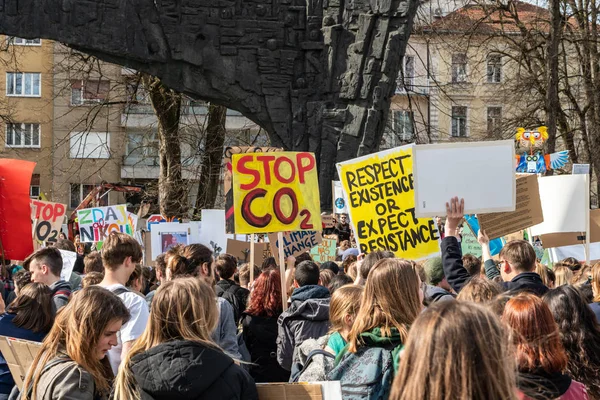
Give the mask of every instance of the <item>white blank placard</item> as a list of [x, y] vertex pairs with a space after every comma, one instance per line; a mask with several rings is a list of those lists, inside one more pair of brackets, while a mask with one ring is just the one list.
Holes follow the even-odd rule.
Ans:
[[454, 196], [465, 199], [465, 214], [515, 211], [516, 193], [514, 140], [503, 141], [477, 142], [466, 142], [447, 144], [417, 145], [413, 147], [413, 168], [415, 191], [416, 216], [420, 218], [446, 215], [446, 203]]
[[554, 176], [538, 178], [539, 190], [544, 218], [544, 222], [531, 228], [532, 236], [555, 233], [584, 232], [587, 230], [586, 226], [589, 210], [586, 210], [587, 206], [588, 186], [587, 175], [563, 175], [559, 176]]

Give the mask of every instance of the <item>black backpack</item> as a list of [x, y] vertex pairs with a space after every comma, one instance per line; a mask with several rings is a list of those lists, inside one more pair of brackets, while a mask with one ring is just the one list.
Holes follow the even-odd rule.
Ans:
[[235, 323], [238, 325], [242, 315], [246, 308], [246, 305], [241, 303], [237, 293], [242, 290], [241, 286], [235, 285], [231, 285], [224, 291], [217, 285], [216, 293], [218, 297], [221, 297], [229, 302], [233, 307]]

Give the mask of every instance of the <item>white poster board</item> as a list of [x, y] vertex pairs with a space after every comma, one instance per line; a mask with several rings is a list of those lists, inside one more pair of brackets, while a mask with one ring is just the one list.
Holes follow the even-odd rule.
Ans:
[[347, 199], [344, 191], [342, 185], [341, 181], [332, 181], [333, 191], [333, 214], [348, 214]]
[[420, 218], [446, 215], [446, 203], [454, 196], [465, 199], [465, 214], [471, 214], [514, 211], [516, 202], [515, 150], [513, 140], [484, 142], [466, 142], [445, 144], [417, 145], [413, 147], [413, 171], [415, 195], [416, 216]]
[[[225, 219], [225, 210], [202, 210], [202, 219], [201, 223], [199, 243], [204, 245], [211, 249], [215, 256], [226, 252], [228, 235], [226, 234]], [[228, 236], [233, 238], [233, 234]]]
[[74, 267], [77, 257], [77, 253], [70, 251], [62, 250], [61, 248], [60, 252], [63, 260], [63, 265], [60, 276], [61, 279], [68, 282], [73, 271]]
[[531, 227], [531, 233], [535, 236], [544, 234], [578, 232], [587, 232], [587, 221], [589, 218], [589, 209], [587, 205], [588, 187], [587, 175], [563, 175], [559, 176], [554, 176], [538, 178], [539, 190], [545, 222]]
[[572, 167], [572, 173], [573, 175], [580, 174], [584, 174], [589, 175], [590, 171], [590, 164], [573, 164]]
[[152, 260], [154, 261], [158, 255], [165, 252], [177, 244], [187, 245], [195, 243], [199, 243], [199, 235], [197, 226], [193, 223], [162, 223], [151, 225], [151, 234]]
[[[558, 247], [549, 249], [553, 260], [558, 261], [562, 260], [569, 257], [573, 257], [580, 261], [585, 261], [585, 246], [581, 244], [577, 245]], [[590, 261], [600, 260], [600, 242], [590, 244]]]

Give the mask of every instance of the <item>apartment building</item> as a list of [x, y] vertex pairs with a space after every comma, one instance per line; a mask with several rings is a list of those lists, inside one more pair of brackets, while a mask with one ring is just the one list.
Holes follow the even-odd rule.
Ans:
[[37, 163], [31, 180], [30, 195], [36, 197], [43, 195], [50, 198], [52, 190], [52, 149], [53, 87], [52, 82], [53, 42], [37, 39], [31, 40], [0, 36], [0, 157], [28, 160]]

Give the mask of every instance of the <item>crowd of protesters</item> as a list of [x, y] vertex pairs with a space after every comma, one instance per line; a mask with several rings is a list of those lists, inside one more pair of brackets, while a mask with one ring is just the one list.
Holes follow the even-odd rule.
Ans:
[[[134, 238], [120, 233], [111, 233], [99, 252], [90, 252], [62, 237], [54, 246], [39, 249], [19, 266], [6, 262], [2, 269], [0, 335], [42, 343], [19, 391], [4, 358], [0, 358], [0, 399], [258, 399], [257, 383], [340, 381], [344, 399], [444, 400], [449, 399], [554, 399], [571, 400], [600, 398], [600, 263], [590, 267], [570, 258], [549, 269], [539, 263], [531, 243], [520, 240], [507, 243], [494, 261], [486, 234], [480, 231], [481, 259], [461, 252], [460, 226], [463, 220], [464, 203], [455, 197], [447, 205], [440, 257], [419, 262], [397, 258], [386, 250], [361, 255], [352, 244], [351, 231], [345, 218], [335, 227], [339, 235], [338, 261], [318, 264], [307, 253], [287, 258], [283, 289], [281, 271], [274, 258], [266, 258], [260, 267], [245, 264], [230, 254], [215, 255], [203, 244], [176, 245], [159, 256], [151, 268], [142, 267], [143, 250]], [[73, 274], [68, 281], [60, 279], [63, 264], [60, 248], [80, 252]]]

